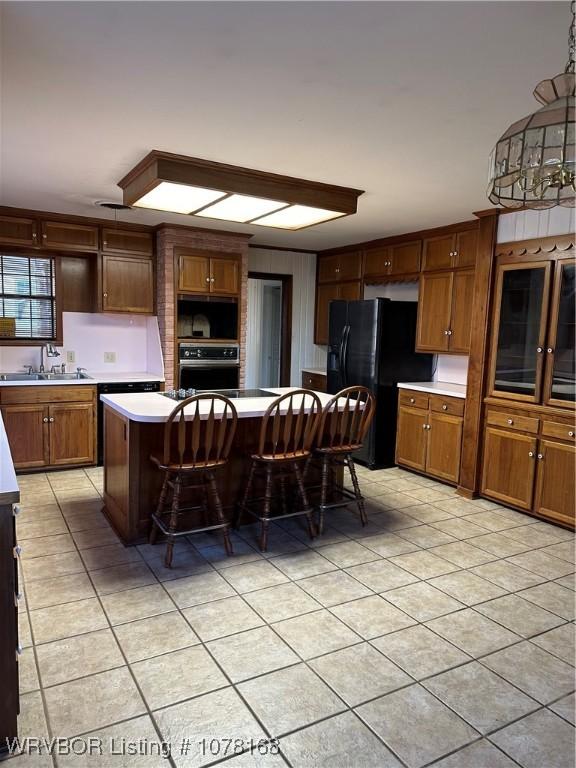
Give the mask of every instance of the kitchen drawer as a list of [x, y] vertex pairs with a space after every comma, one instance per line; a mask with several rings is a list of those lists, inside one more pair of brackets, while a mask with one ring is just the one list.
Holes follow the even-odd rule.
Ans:
[[430, 395], [430, 410], [437, 412], [442, 412], [458, 416], [463, 416], [464, 412], [465, 401], [463, 399], [447, 397], [436, 395]]
[[302, 371], [302, 387], [306, 389], [310, 389], [315, 391], [324, 392], [326, 391], [326, 376], [321, 374], [306, 371]]
[[80, 385], [76, 386], [62, 385], [31, 385], [17, 386], [0, 387], [0, 401], [1, 405], [64, 402], [91, 402], [96, 400], [96, 385]]
[[488, 425], [493, 426], [508, 428], [525, 432], [532, 434], [537, 434], [539, 427], [539, 419], [531, 417], [514, 414], [504, 411], [488, 410], [486, 420]]
[[399, 397], [399, 404], [417, 408], [428, 409], [429, 399], [429, 395], [421, 392], [401, 389]]
[[576, 430], [575, 426], [567, 424], [548, 421], [543, 421], [542, 428], [542, 436], [574, 442]]

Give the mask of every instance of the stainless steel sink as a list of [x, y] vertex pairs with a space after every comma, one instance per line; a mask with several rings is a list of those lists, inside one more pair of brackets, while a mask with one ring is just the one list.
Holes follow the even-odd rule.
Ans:
[[83, 373], [43, 373], [37, 375], [37, 378], [41, 380], [78, 380], [90, 379], [93, 378]]
[[28, 374], [24, 373], [4, 373], [0, 375], [0, 381], [32, 381], [41, 379], [41, 375], [37, 373]]

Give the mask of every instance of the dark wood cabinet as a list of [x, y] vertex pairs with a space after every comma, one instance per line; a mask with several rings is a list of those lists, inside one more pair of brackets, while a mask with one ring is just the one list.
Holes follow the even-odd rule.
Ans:
[[358, 280], [362, 277], [362, 251], [356, 251], [354, 252], [346, 252], [339, 254], [318, 256], [318, 283]]
[[96, 226], [83, 225], [59, 221], [43, 221], [41, 225], [42, 237], [41, 246], [47, 248], [52, 248], [60, 250], [83, 251], [98, 251], [99, 244], [98, 227]]
[[94, 464], [96, 456], [95, 420], [96, 416], [96, 388], [90, 385], [64, 386], [49, 387], [3, 387], [0, 391], [0, 407], [15, 468], [19, 470], [43, 467], [55, 467]]
[[573, 258], [559, 259], [556, 263], [551, 305], [548, 337], [546, 341], [544, 387], [543, 403], [557, 407], [575, 407], [576, 377], [575, 345], [576, 327], [576, 262]]
[[151, 258], [113, 255], [103, 255], [102, 260], [102, 308], [104, 312], [150, 314], [154, 313], [154, 266]]
[[330, 302], [336, 299], [351, 300], [356, 300], [361, 298], [361, 283], [357, 281], [345, 283], [336, 283], [318, 284], [316, 292], [316, 305], [315, 328], [314, 340], [316, 344], [328, 344], [329, 338], [329, 308]]
[[301, 380], [302, 384], [302, 388], [320, 392], [326, 392], [326, 374], [319, 373], [305, 370], [302, 370], [302, 375]]
[[240, 291], [240, 260], [236, 257], [222, 257], [187, 254], [179, 256], [178, 261], [179, 274], [178, 279], [178, 288], [179, 292], [205, 294], [212, 293], [222, 295], [237, 295]]
[[531, 509], [536, 465], [537, 441], [535, 437], [487, 426], [485, 430], [484, 443], [484, 454], [481, 491], [490, 497], [526, 510]]
[[473, 270], [451, 270], [426, 273], [421, 274], [419, 288], [416, 351], [459, 354], [465, 354], [469, 352], [472, 317], [471, 312], [475, 274]]
[[461, 231], [456, 234], [455, 243], [455, 261], [454, 266], [460, 268], [475, 267], [477, 258], [478, 236], [478, 229]]
[[458, 398], [440, 396], [407, 390], [400, 390], [396, 442], [396, 462], [400, 465], [408, 467], [445, 481], [456, 484], [459, 478], [463, 425], [464, 401]]
[[151, 233], [113, 228], [102, 228], [102, 253], [116, 253], [147, 256], [151, 256], [153, 252], [153, 238]]
[[416, 280], [420, 270], [421, 240], [367, 250], [365, 254], [364, 271], [364, 277], [367, 282], [391, 281], [395, 278], [412, 276]]
[[537, 457], [537, 472], [534, 509], [537, 514], [560, 523], [574, 527], [575, 523], [575, 499], [576, 495], [575, 482], [576, 448], [572, 445], [542, 438], [539, 443]]
[[478, 242], [478, 233], [477, 229], [472, 229], [425, 239], [423, 245], [422, 270], [424, 272], [454, 268], [474, 267], [476, 262], [476, 254]]
[[22, 651], [18, 633], [18, 612], [19, 592], [17, 546], [15, 518], [18, 508], [12, 500], [17, 501], [20, 495], [16, 492], [6, 496], [0, 503], [0, 615], [2, 619], [0, 637], [0, 675], [1, 685], [0, 708], [0, 760], [7, 756], [8, 747], [17, 736], [26, 737], [25, 732], [17, 734], [18, 716], [20, 708], [18, 659], [22, 652], [33, 654], [32, 647]]
[[0, 216], [0, 243], [12, 245], [33, 246], [38, 245], [38, 226], [36, 221], [32, 219], [6, 216]]

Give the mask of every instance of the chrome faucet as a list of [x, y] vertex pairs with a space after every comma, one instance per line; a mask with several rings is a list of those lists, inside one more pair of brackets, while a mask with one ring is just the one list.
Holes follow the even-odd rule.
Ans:
[[39, 373], [44, 373], [45, 369], [44, 362], [44, 351], [47, 357], [59, 357], [60, 353], [57, 351], [52, 343], [48, 343], [41, 347], [41, 361], [39, 369]]

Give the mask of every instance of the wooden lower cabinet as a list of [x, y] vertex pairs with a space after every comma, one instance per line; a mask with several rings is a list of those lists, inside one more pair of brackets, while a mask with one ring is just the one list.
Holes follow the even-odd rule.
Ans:
[[576, 490], [575, 486], [576, 450], [574, 446], [550, 440], [540, 440], [538, 448], [537, 461], [537, 473], [534, 508], [535, 512], [541, 516], [575, 527], [575, 502]]
[[528, 510], [532, 507], [533, 490], [536, 465], [537, 441], [535, 437], [498, 429], [490, 426], [485, 428], [484, 445], [484, 457], [482, 475], [482, 493], [508, 504]]
[[[54, 385], [54, 387], [18, 387], [0, 388], [0, 409], [7, 434], [15, 469], [20, 470], [94, 464], [96, 459], [96, 388], [88, 385], [83, 387]], [[43, 402], [34, 402], [41, 398]], [[80, 401], [74, 402], [75, 396]], [[68, 396], [71, 402], [65, 401]]]
[[302, 370], [302, 388], [320, 392], [326, 392], [327, 384], [327, 378], [326, 374]]
[[[397, 424], [396, 455], [396, 463], [451, 483], [458, 483], [460, 463], [463, 426], [463, 402], [453, 398], [440, 398], [420, 393], [409, 393], [401, 390]], [[414, 399], [414, 406], [403, 404]]]

